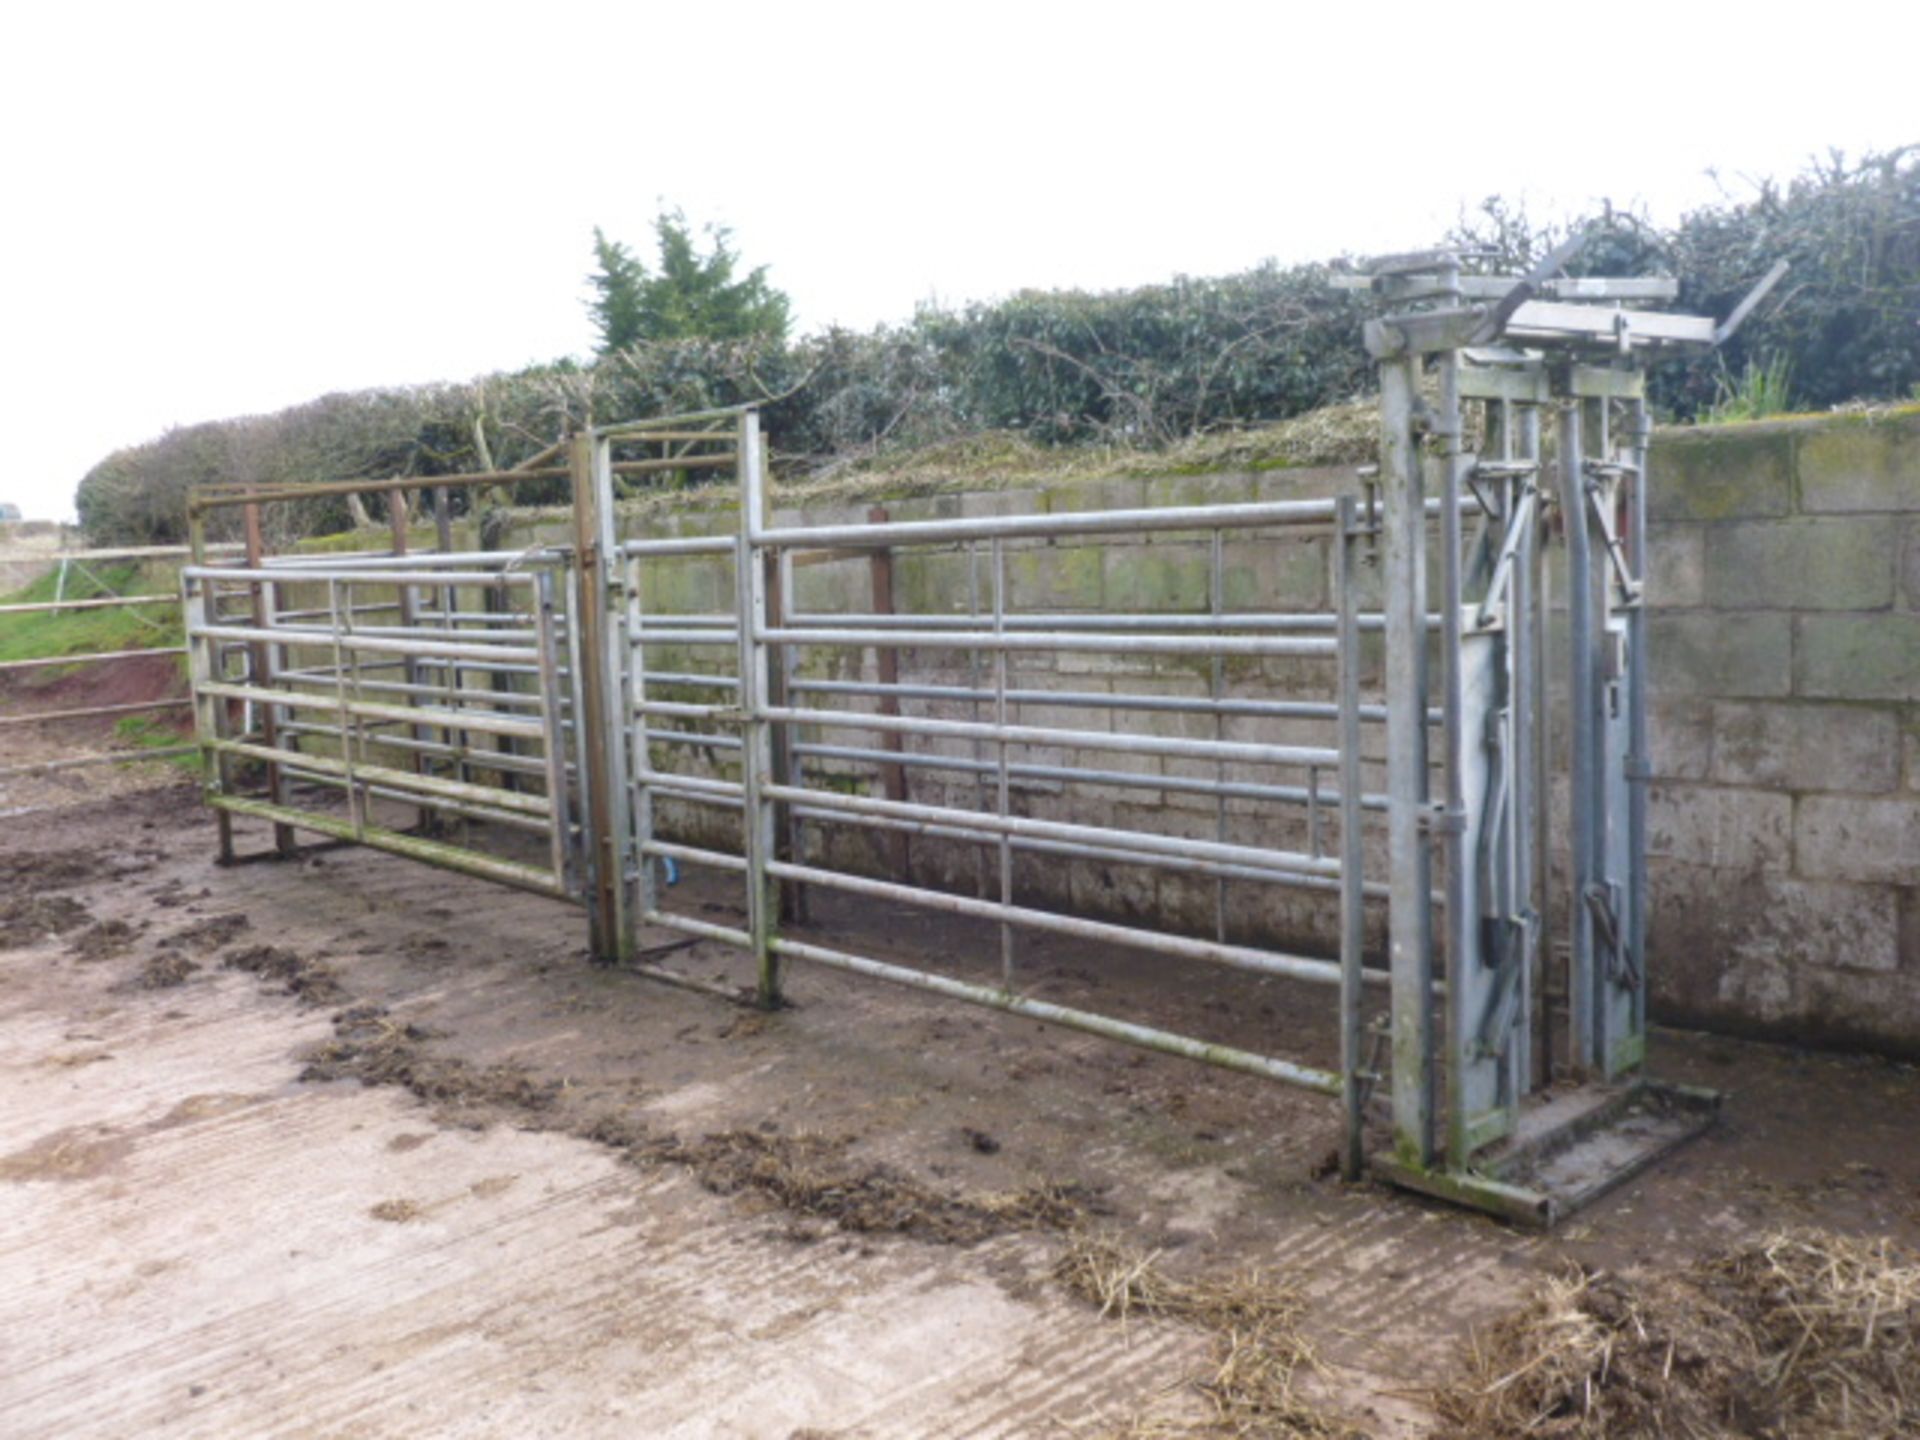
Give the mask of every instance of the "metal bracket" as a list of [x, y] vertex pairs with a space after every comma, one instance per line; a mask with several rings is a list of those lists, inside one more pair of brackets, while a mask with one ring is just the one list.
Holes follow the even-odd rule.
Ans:
[[1582, 894], [1593, 919], [1600, 938], [1610, 954], [1609, 978], [1636, 989], [1643, 983], [1640, 969], [1622, 932], [1619, 915], [1620, 887], [1617, 882], [1606, 880], [1589, 883]]
[[1505, 329], [1508, 322], [1524, 303], [1536, 295], [1544, 283], [1555, 275], [1586, 246], [1589, 232], [1583, 228], [1570, 237], [1533, 267], [1490, 308], [1483, 323], [1469, 343], [1485, 344], [1499, 337]]
[[1716, 348], [1724, 344], [1740, 327], [1759, 304], [1787, 273], [1790, 267], [1788, 261], [1782, 260], [1775, 264], [1738, 305], [1725, 321], [1714, 332], [1713, 343]]

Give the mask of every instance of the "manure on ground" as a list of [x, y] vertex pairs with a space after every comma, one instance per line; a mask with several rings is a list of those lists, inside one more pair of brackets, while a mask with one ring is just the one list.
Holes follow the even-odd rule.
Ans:
[[285, 992], [310, 1005], [336, 1004], [348, 997], [335, 972], [324, 963], [313, 961], [285, 949], [268, 945], [249, 947], [229, 952], [221, 961], [223, 968], [245, 971], [261, 979], [281, 983]]
[[176, 952], [163, 951], [148, 959], [126, 985], [130, 988], [144, 990], [157, 990], [177, 987], [185, 983], [191, 975], [201, 968], [197, 963]]
[[0, 950], [23, 948], [66, 934], [92, 921], [91, 912], [70, 897], [62, 895], [29, 895], [0, 901]]
[[629, 1118], [609, 1115], [589, 1124], [580, 1133], [640, 1161], [671, 1164], [689, 1169], [706, 1189], [720, 1195], [755, 1194], [798, 1216], [832, 1222], [844, 1231], [863, 1234], [894, 1233], [947, 1244], [970, 1245], [1003, 1233], [1021, 1230], [1065, 1230], [1083, 1221], [1094, 1197], [1080, 1188], [1038, 1182], [1016, 1190], [974, 1194], [936, 1189], [881, 1165], [860, 1162], [850, 1154], [854, 1138], [810, 1135], [776, 1136], [742, 1129], [709, 1134], [697, 1140], [654, 1134]]
[[366, 1086], [396, 1085], [423, 1099], [458, 1112], [462, 1107], [493, 1106], [532, 1111], [547, 1110], [559, 1091], [557, 1083], [537, 1080], [519, 1067], [507, 1065], [477, 1066], [457, 1057], [430, 1055], [421, 1046], [434, 1035], [421, 1026], [394, 1021], [381, 1006], [357, 1004], [333, 1017], [334, 1037], [308, 1053], [299, 1078], [304, 1081], [358, 1080]]
[[129, 949], [138, 938], [143, 927], [136, 927], [123, 920], [110, 920], [93, 924], [75, 936], [69, 943], [69, 952], [81, 961], [96, 962], [115, 958]]
[[248, 917], [240, 913], [224, 913], [206, 917], [191, 923], [160, 941], [161, 947], [199, 950], [211, 953], [225, 948], [251, 926]]

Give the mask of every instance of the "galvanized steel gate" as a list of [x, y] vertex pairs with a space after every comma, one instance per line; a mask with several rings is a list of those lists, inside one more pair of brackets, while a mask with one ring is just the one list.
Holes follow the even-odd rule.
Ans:
[[[755, 956], [761, 1002], [778, 1004], [789, 960], [907, 985], [1342, 1097], [1349, 1117], [1346, 1169], [1357, 1175], [1366, 1074], [1361, 1052], [1362, 985], [1388, 978], [1362, 967], [1362, 811], [1385, 809], [1385, 796], [1362, 793], [1360, 727], [1383, 722], [1384, 708], [1360, 705], [1360, 632], [1380, 619], [1360, 615], [1348, 571], [1368, 533], [1354, 498], [825, 526], [773, 526], [768, 519], [757, 415], [740, 415], [741, 505], [735, 534], [634, 540], [620, 546], [629, 671], [638, 920], [740, 947]], [[1015, 937], [1022, 931], [1060, 934], [1329, 987], [1343, 1055], [1338, 1072], [1219, 1044], [1023, 995]], [[1014, 893], [1015, 852], [1109, 861], [1211, 879], [1337, 892], [1340, 958], [1320, 959], [1229, 940], [1224, 911], [1211, 938], [1022, 905]], [[1151, 537], [1210, 548], [1213, 603], [1195, 611], [1016, 612], [1007, 567], [1035, 547]], [[1000, 930], [1000, 983], [986, 984], [781, 934], [780, 914], [797, 911], [812, 886], [993, 922]], [[802, 610], [801, 572], [880, 550], [897, 557], [933, 552], [952, 561], [972, 598], [969, 614]], [[1229, 537], [1305, 532], [1332, 535], [1339, 607], [1309, 614], [1228, 610], [1222, 602], [1220, 555]], [[859, 827], [971, 844], [988, 863], [976, 893], [808, 860], [810, 834], [831, 827]], [[1039, 781], [1200, 797], [1208, 836], [1023, 816], [1009, 803], [1015, 782]], [[1210, 671], [1210, 687], [1184, 695], [1126, 688], [1023, 688], [1013, 674], [1018, 656], [1169, 657]], [[737, 872], [744, 882], [745, 926], [728, 927], [668, 908], [661, 899], [657, 860]], [[724, 560], [731, 590], [723, 609], [666, 614], [645, 605], [649, 566]], [[1320, 698], [1287, 701], [1228, 696], [1221, 685], [1222, 662], [1304, 661], [1319, 679]], [[1228, 803], [1307, 812], [1307, 848], [1226, 837]], [[662, 803], [740, 816], [735, 845], [666, 839]], [[903, 650], [960, 657], [951, 682], [904, 684], [859, 657]], [[1309, 744], [1227, 738], [1224, 725], [1234, 720], [1311, 726], [1320, 732]], [[1114, 727], [1129, 712], [1177, 713], [1213, 735], [1153, 735]], [[944, 779], [937, 799], [866, 793], [898, 771]], [[853, 659], [821, 676], [800, 663], [808, 653]], [[1024, 724], [1017, 708], [1038, 704], [1070, 719]], [[1115, 756], [1152, 757], [1151, 771], [1119, 765]], [[1199, 765], [1203, 773], [1162, 773], [1165, 761]], [[954, 712], [905, 714], [903, 702]], [[1059, 753], [1071, 763], [1036, 761], [1034, 751]], [[832, 784], [851, 769], [867, 783]]]
[[[1519, 1218], [1544, 1222], [1696, 1129], [1709, 1098], [1645, 1084], [1645, 400], [1637, 361], [1646, 350], [1718, 343], [1729, 325], [1626, 307], [1670, 295], [1670, 282], [1565, 281], [1551, 261], [1533, 277], [1473, 277], [1448, 253], [1385, 260], [1359, 281], [1391, 310], [1366, 329], [1382, 378], [1382, 451], [1375, 481], [1336, 498], [821, 525], [772, 523], [757, 412], [740, 409], [594, 428], [570, 439], [561, 469], [438, 479], [441, 554], [264, 558], [253, 523], [247, 563], [188, 567], [186, 585], [201, 741], [219, 762], [208, 797], [219, 810], [273, 820], [281, 850], [297, 825], [584, 903], [596, 956], [699, 989], [700, 982], [637, 959], [641, 925], [737, 946], [755, 958], [759, 1002], [778, 1005], [792, 960], [909, 986], [1339, 1096], [1346, 1175], [1362, 1172], [1372, 1089], [1390, 1076], [1391, 1143], [1372, 1162], [1390, 1179]], [[1239, 1049], [1026, 994], [1017, 936], [1032, 931], [1326, 986], [1339, 1068]], [[796, 924], [815, 888], [930, 909], [998, 927], [997, 984], [826, 944]], [[1015, 893], [1021, 856], [1135, 867], [1215, 887], [1210, 935], [1075, 913]], [[1066, 609], [1022, 604], [1017, 580], [1042, 546], [1126, 573], [1105, 547], [1181, 546], [1209, 557], [1207, 595]], [[571, 544], [453, 554], [445, 487], [562, 474], [574, 487]], [[621, 476], [731, 470], [741, 501], [730, 531], [621, 540], [614, 517]], [[1328, 606], [1314, 611], [1228, 603], [1228, 547], [1259, 557], [1305, 534], [1326, 537], [1333, 575]], [[1287, 953], [1258, 942], [1231, 912], [1250, 885], [1328, 896], [1335, 909], [1336, 958]], [[823, 603], [814, 577], [877, 555], [941, 567], [942, 608]], [[1569, 814], [1553, 815], [1548, 540], [1565, 528]], [[963, 846], [976, 860], [968, 882], [908, 866], [844, 864], [832, 838], [854, 831]], [[1626, 1158], [1561, 1184], [1553, 1166], [1587, 1134], [1636, 1107], [1667, 1115]], [[660, 876], [680, 864], [740, 877], [742, 923], [725, 925], [672, 905]], [[1034, 815], [1018, 792], [1157, 796], [1161, 826], [1116, 803], [1098, 818]], [[1564, 825], [1571, 869], [1564, 954], [1552, 946], [1555, 836]], [[1365, 964], [1368, 905], [1389, 908], [1388, 963]], [[503, 855], [473, 824], [532, 833], [538, 854]], [[292, 495], [205, 494], [195, 513]], [[1529, 1098], [1547, 1078], [1582, 1082], [1542, 1106]], [[254, 705], [259, 733], [233, 734], [234, 702]], [[407, 829], [379, 817], [382, 803], [436, 822]], [[899, 680], [900, 653], [919, 656], [935, 677]], [[661, 584], [677, 565], [705, 567], [701, 585]], [[1378, 565], [1380, 600], [1362, 610], [1363, 568]], [[332, 804], [295, 804], [296, 783], [335, 793]], [[1362, 701], [1369, 664], [1385, 673], [1378, 700]], [[1385, 995], [1389, 1011], [1370, 1028], [1368, 993]], [[237, 766], [262, 767], [250, 795]], [[1178, 734], [1139, 722], [1177, 716]]]

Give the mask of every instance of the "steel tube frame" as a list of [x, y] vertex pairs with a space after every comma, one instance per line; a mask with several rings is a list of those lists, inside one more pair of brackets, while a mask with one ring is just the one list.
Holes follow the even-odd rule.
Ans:
[[[634, 764], [635, 851], [646, 894], [636, 918], [743, 948], [755, 957], [760, 1003], [780, 1003], [783, 957], [815, 961], [1342, 1096], [1350, 1135], [1341, 1166], [1355, 1172], [1365, 1075], [1359, 1059], [1361, 990], [1389, 979], [1361, 963], [1364, 905], [1385, 892], [1361, 873], [1362, 816], [1387, 801], [1360, 791], [1359, 727], [1387, 719], [1387, 707], [1359, 704], [1360, 632], [1387, 620], [1360, 615], [1349, 583], [1338, 615], [1230, 614], [1216, 602], [1205, 615], [1014, 615], [1006, 603], [1005, 564], [1008, 541], [1314, 526], [1337, 529], [1345, 552], [1365, 535], [1349, 503], [1308, 501], [928, 522], [873, 520], [858, 526], [771, 527], [754, 415], [742, 417], [740, 526], [737, 535], [633, 541], [618, 547], [632, 565], [698, 556], [731, 559], [736, 593], [733, 614], [628, 614], [628, 732], [635, 746], [719, 747], [740, 764], [738, 782]], [[1015, 993], [1013, 937], [1020, 930], [1051, 932], [1331, 986], [1341, 997], [1342, 1073], [1335, 1074], [1038, 1002]], [[1297, 885], [1340, 894], [1341, 954], [1331, 961], [1117, 925], [1015, 903], [1011, 888], [1015, 850], [1185, 871], [1219, 879]], [[1053, 651], [1222, 656], [1277, 656], [1335, 661], [1331, 700], [1295, 702], [1033, 691], [1008, 683], [1011, 654]], [[987, 920], [1002, 934], [999, 986], [980, 986], [781, 936], [778, 887], [799, 895], [816, 886]], [[1243, 800], [1306, 804], [1312, 817], [1312, 854], [1030, 818], [1009, 813], [1014, 779], [1132, 785]], [[976, 598], [967, 617], [801, 614], [790, 600], [794, 555], [841, 551], [853, 558], [924, 544], [962, 544], [990, 564], [989, 611]], [[967, 896], [841, 872], [799, 859], [802, 824], [854, 825], [960, 841], [999, 855], [997, 898]], [[885, 651], [904, 647], [967, 651], [973, 683], [964, 687], [786, 679], [785, 694], [875, 700], [877, 709], [830, 709], [772, 698], [771, 659], [807, 647]], [[1317, 746], [1158, 736], [1018, 723], [1015, 705], [1081, 703], [1092, 709], [1327, 721], [1341, 743]], [[795, 765], [809, 758], [854, 760], [884, 769], [972, 772], [983, 782], [980, 810], [959, 809], [900, 798], [851, 795], [802, 784]], [[738, 930], [666, 912], [658, 903], [651, 868], [660, 858], [709, 865], [743, 877], [748, 923]], [[738, 856], [656, 837], [659, 799], [734, 810], [742, 817]], [[1016, 762], [1009, 753], [1021, 747], [1120, 752], [1213, 763], [1213, 779]], [[972, 760], [886, 747], [793, 742], [801, 728], [972, 743]], [[646, 667], [647, 646], [733, 650], [734, 676]], [[1305, 769], [1306, 786], [1260, 785], [1226, 778], [1227, 764]], [[901, 699], [952, 700], [976, 707], [972, 721], [895, 713]], [[654, 685], [720, 691], [713, 703], [658, 697]], [[1320, 848], [1329, 807], [1338, 807], [1342, 833], [1338, 854]], [[791, 860], [774, 849], [780, 835], [794, 835]], [[776, 778], [775, 757], [784, 755], [791, 779]], [[688, 731], [649, 727], [649, 720], [691, 725]], [[1338, 769], [1338, 792], [1322, 783]]]

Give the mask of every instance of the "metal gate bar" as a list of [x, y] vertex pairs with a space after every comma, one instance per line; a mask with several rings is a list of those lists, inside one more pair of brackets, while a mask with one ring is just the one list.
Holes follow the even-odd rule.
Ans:
[[[409, 553], [402, 501], [393, 483], [344, 482], [285, 493], [219, 489], [197, 492], [190, 505], [196, 545], [204, 554], [209, 513], [241, 508], [249, 537], [244, 563], [190, 564], [182, 572], [200, 748], [211, 758], [206, 798], [223, 819], [222, 858], [234, 858], [226, 819], [236, 813], [273, 822], [278, 853], [290, 853], [295, 829], [364, 844], [558, 898], [579, 899], [583, 888], [574, 715], [578, 708], [570, 553], [560, 550], [455, 552], [446, 502], [454, 485], [513, 485], [529, 471], [406, 482], [436, 493], [440, 552]], [[389, 554], [267, 556], [260, 541], [262, 503], [356, 490], [379, 490], [389, 503], [395, 537]], [[411, 808], [419, 823], [407, 830], [375, 816], [378, 802]], [[301, 804], [294, 786], [345, 804]], [[243, 781], [248, 764], [265, 767], [265, 787]], [[515, 834], [539, 843], [531, 854]]]
[[[756, 957], [762, 1003], [779, 1003], [783, 960], [799, 960], [941, 994], [1345, 1098], [1344, 1167], [1358, 1173], [1365, 1075], [1361, 1060], [1361, 985], [1388, 978], [1361, 965], [1362, 920], [1369, 891], [1360, 860], [1364, 814], [1384, 811], [1387, 798], [1360, 789], [1359, 727], [1385, 719], [1385, 708], [1360, 706], [1359, 633], [1386, 622], [1358, 614], [1346, 566], [1352, 550], [1369, 539], [1351, 499], [806, 527], [765, 526], [757, 415], [737, 415], [743, 519], [735, 536], [652, 538], [625, 542], [630, 750], [634, 791], [636, 920], [742, 948]], [[779, 893], [791, 902], [811, 886], [907, 904], [1023, 930], [1059, 934], [1337, 988], [1341, 1068], [1330, 1071], [1023, 996], [1004, 968], [1000, 985], [978, 984], [781, 934]], [[1305, 529], [1335, 534], [1342, 559], [1336, 614], [1015, 614], [1005, 600], [1007, 544]], [[1009, 860], [1015, 849], [1340, 893], [1340, 959], [1325, 960], [1041, 909], [1013, 901]], [[1344, 838], [1334, 854], [1012, 815], [1007, 798], [1014, 777], [1120, 784], [1309, 809], [1337, 808]], [[1327, 701], [1278, 702], [1019, 689], [1006, 681], [1010, 656], [1067, 652], [1185, 657], [1285, 657], [1333, 665]], [[966, 617], [814, 612], [795, 605], [795, 566], [927, 546], [989, 548], [993, 562], [992, 608]], [[1001, 853], [998, 895], [958, 895], [902, 878], [883, 879], [779, 853], [785, 837], [828, 824], [963, 841]], [[1089, 698], [1097, 711], [1151, 710], [1331, 724], [1336, 744], [1286, 744], [1015, 723], [1013, 703], [1063, 704]], [[901, 649], [992, 658], [993, 688], [825, 680], [793, 672], [797, 654]], [[993, 809], [843, 793], [807, 783], [796, 770], [807, 761], [866, 762], [872, 769], [980, 774]], [[1013, 761], [1006, 752], [1039, 746], [1306, 772], [1308, 784], [1282, 785]], [[731, 927], [672, 911], [662, 901], [655, 868], [667, 858], [739, 876], [746, 889], [746, 924]], [[648, 565], [731, 560], [734, 612], [649, 613], [642, 604]], [[663, 800], [736, 817], [737, 852], [658, 834]], [[844, 729], [935, 743], [986, 744], [998, 759], [800, 740], [807, 732]], [[915, 699], [989, 706], [991, 719], [961, 720], [897, 713], [899, 701]], [[769, 699], [775, 672], [791, 696], [880, 701], [881, 709], [843, 709]], [[705, 754], [715, 773], [674, 771], [691, 754]], [[689, 665], [699, 655], [731, 660], [731, 674]], [[778, 754], [797, 772], [783, 781], [772, 773]], [[665, 686], [715, 699], [665, 698]]]

